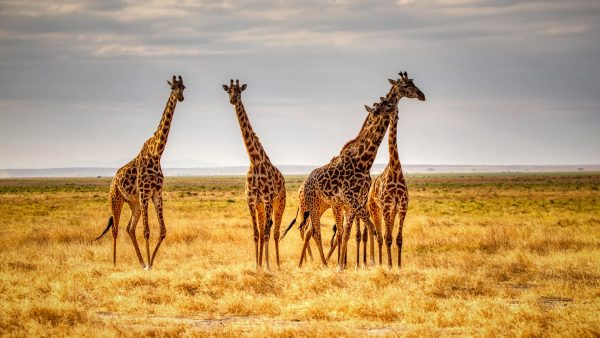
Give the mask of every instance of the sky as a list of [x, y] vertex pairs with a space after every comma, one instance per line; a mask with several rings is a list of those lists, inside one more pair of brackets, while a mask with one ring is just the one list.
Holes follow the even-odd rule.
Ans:
[[[396, 78], [398, 72], [405, 70], [427, 97], [425, 102], [403, 98], [399, 105], [398, 146], [401, 161], [406, 164], [600, 164], [600, 2], [594, 0], [550, 1], [395, 0], [280, 1], [77, 1], [11, 0], [0, 3], [0, 168], [119, 167], [137, 155], [146, 139], [156, 130], [170, 91], [166, 81], [173, 75], [182, 75], [186, 87], [185, 100], [177, 105], [168, 143], [162, 161], [164, 167], [191, 167], [244, 165], [249, 164], [234, 110], [221, 86], [233, 78], [249, 85], [241, 95], [252, 125], [271, 159], [276, 164], [320, 165], [328, 162], [357, 133], [366, 115], [363, 105], [372, 103], [389, 91], [388, 78]], [[387, 136], [379, 149], [376, 163], [387, 163]]]

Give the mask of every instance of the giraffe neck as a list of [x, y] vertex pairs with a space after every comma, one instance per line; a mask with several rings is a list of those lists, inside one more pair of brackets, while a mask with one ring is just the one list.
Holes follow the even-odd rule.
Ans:
[[168, 100], [160, 122], [157, 130], [154, 135], [153, 149], [156, 154], [162, 156], [166, 145], [169, 133], [172, 120], [177, 102], [177, 96], [175, 92], [176, 91], [172, 91]]
[[358, 156], [357, 160], [360, 168], [366, 170], [370, 170], [377, 154], [378, 149], [387, 130], [390, 122], [390, 118], [389, 114], [384, 113], [375, 118], [372, 126], [363, 138], [358, 142]]
[[235, 109], [244, 142], [251, 164], [267, 159], [268, 161], [268, 157], [261, 144], [250, 123], [241, 99], [239, 97], [235, 103]]
[[[366, 135], [376, 119], [376, 117], [370, 112], [365, 119], [361, 128], [357, 136], [353, 139], [349, 141], [345, 144], [340, 152], [340, 155], [348, 154], [352, 147], [356, 146], [361, 139]], [[386, 95], [386, 99], [388, 99], [394, 95], [393, 100], [396, 105], [399, 99], [396, 91], [395, 91], [393, 86]]]
[[400, 162], [398, 153], [397, 142], [397, 125], [398, 121], [397, 117], [398, 115], [398, 111], [397, 107], [396, 107], [392, 116], [389, 127], [388, 142], [389, 158], [389, 162], [388, 166], [395, 168], [400, 168]]
[[[368, 125], [368, 129], [360, 139], [359, 142], [358, 162], [360, 167], [365, 170], [370, 170], [377, 154], [378, 149], [389, 126], [393, 113], [383, 111], [380, 115], [374, 117]], [[389, 102], [390, 105], [397, 109], [398, 102], [401, 97], [400, 93], [392, 87], [386, 96], [385, 100]]]
[[373, 119], [373, 116], [370, 112], [365, 119], [361, 128], [359, 132], [355, 138], [347, 142], [340, 151], [340, 156], [347, 154], [350, 150], [351, 152], [351, 148], [355, 146], [360, 139], [368, 129]]

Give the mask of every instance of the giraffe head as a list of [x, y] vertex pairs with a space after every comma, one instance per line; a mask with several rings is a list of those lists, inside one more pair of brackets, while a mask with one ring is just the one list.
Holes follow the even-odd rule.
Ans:
[[186, 87], [184, 86], [181, 75], [179, 75], [177, 79], [174, 74], [171, 81], [167, 81], [167, 82], [171, 88], [172, 91], [175, 92], [178, 101], [180, 102], [184, 100], [183, 92]]
[[367, 105], [364, 106], [366, 111], [371, 115], [369, 116], [378, 116], [382, 114], [391, 114], [393, 111], [395, 105], [387, 98], [383, 97], [380, 97], [380, 102], [375, 102], [372, 107], [367, 106]]
[[400, 77], [397, 81], [391, 79], [387, 79], [392, 85], [399, 97], [416, 98], [421, 101], [425, 101], [425, 96], [421, 90], [414, 84], [412, 79], [409, 79], [406, 72], [399, 73]]
[[229, 93], [230, 101], [231, 104], [235, 104], [237, 100], [241, 99], [241, 92], [245, 90], [247, 86], [246, 84], [242, 84], [240, 87], [239, 79], [238, 81], [236, 78], [235, 85], [233, 79], [230, 80], [230, 84], [229, 86], [225, 85], [223, 85], [224, 90]]

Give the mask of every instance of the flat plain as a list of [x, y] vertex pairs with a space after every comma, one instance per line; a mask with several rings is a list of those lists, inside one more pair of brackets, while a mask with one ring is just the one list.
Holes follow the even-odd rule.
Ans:
[[[333, 260], [324, 268], [317, 259], [297, 268], [301, 242], [296, 228], [281, 241], [282, 267], [269, 273], [255, 271], [252, 232], [244, 194], [244, 177], [167, 177], [164, 208], [168, 234], [151, 271], [141, 271], [125, 229], [130, 214], [126, 206], [122, 215], [118, 243], [116, 268], [112, 264], [112, 238], [110, 232], [102, 240], [94, 241], [106, 225], [109, 214], [107, 197], [110, 178], [38, 179], [0, 179], [0, 333], [5, 336], [198, 336], [543, 336], [600, 337], [600, 173], [566, 173], [409, 175], [410, 206], [404, 229], [403, 265], [401, 270], [382, 267], [354, 268], [355, 244], [352, 233], [348, 256], [349, 270], [337, 273]], [[297, 190], [304, 177], [287, 176], [288, 201], [282, 229], [291, 221], [297, 209]], [[330, 237], [333, 221], [329, 210], [322, 219], [325, 239]], [[154, 209], [150, 209], [151, 242], [155, 243], [158, 231]], [[141, 221], [138, 227], [138, 241], [143, 242]]]

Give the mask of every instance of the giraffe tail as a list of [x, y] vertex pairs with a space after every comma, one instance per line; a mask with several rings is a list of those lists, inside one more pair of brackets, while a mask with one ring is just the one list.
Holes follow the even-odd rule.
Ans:
[[302, 231], [304, 230], [304, 226], [305, 226], [308, 219], [310, 213], [309, 211], [305, 211], [303, 214], [303, 218], [299, 226], [299, 230]]
[[108, 219], [108, 224], [107, 226], [100, 236], [99, 236], [94, 240], [98, 240], [103, 237], [114, 224], [113, 220], [113, 216], [110, 216], [109, 221]]
[[335, 238], [337, 231], [337, 226], [335, 223], [332, 228], [333, 232], [330, 245], [332, 248], [335, 240]]
[[280, 239], [283, 239], [296, 222], [299, 210], [299, 208], [298, 207], [295, 218], [292, 221], [289, 225], [285, 230], [283, 234]]

